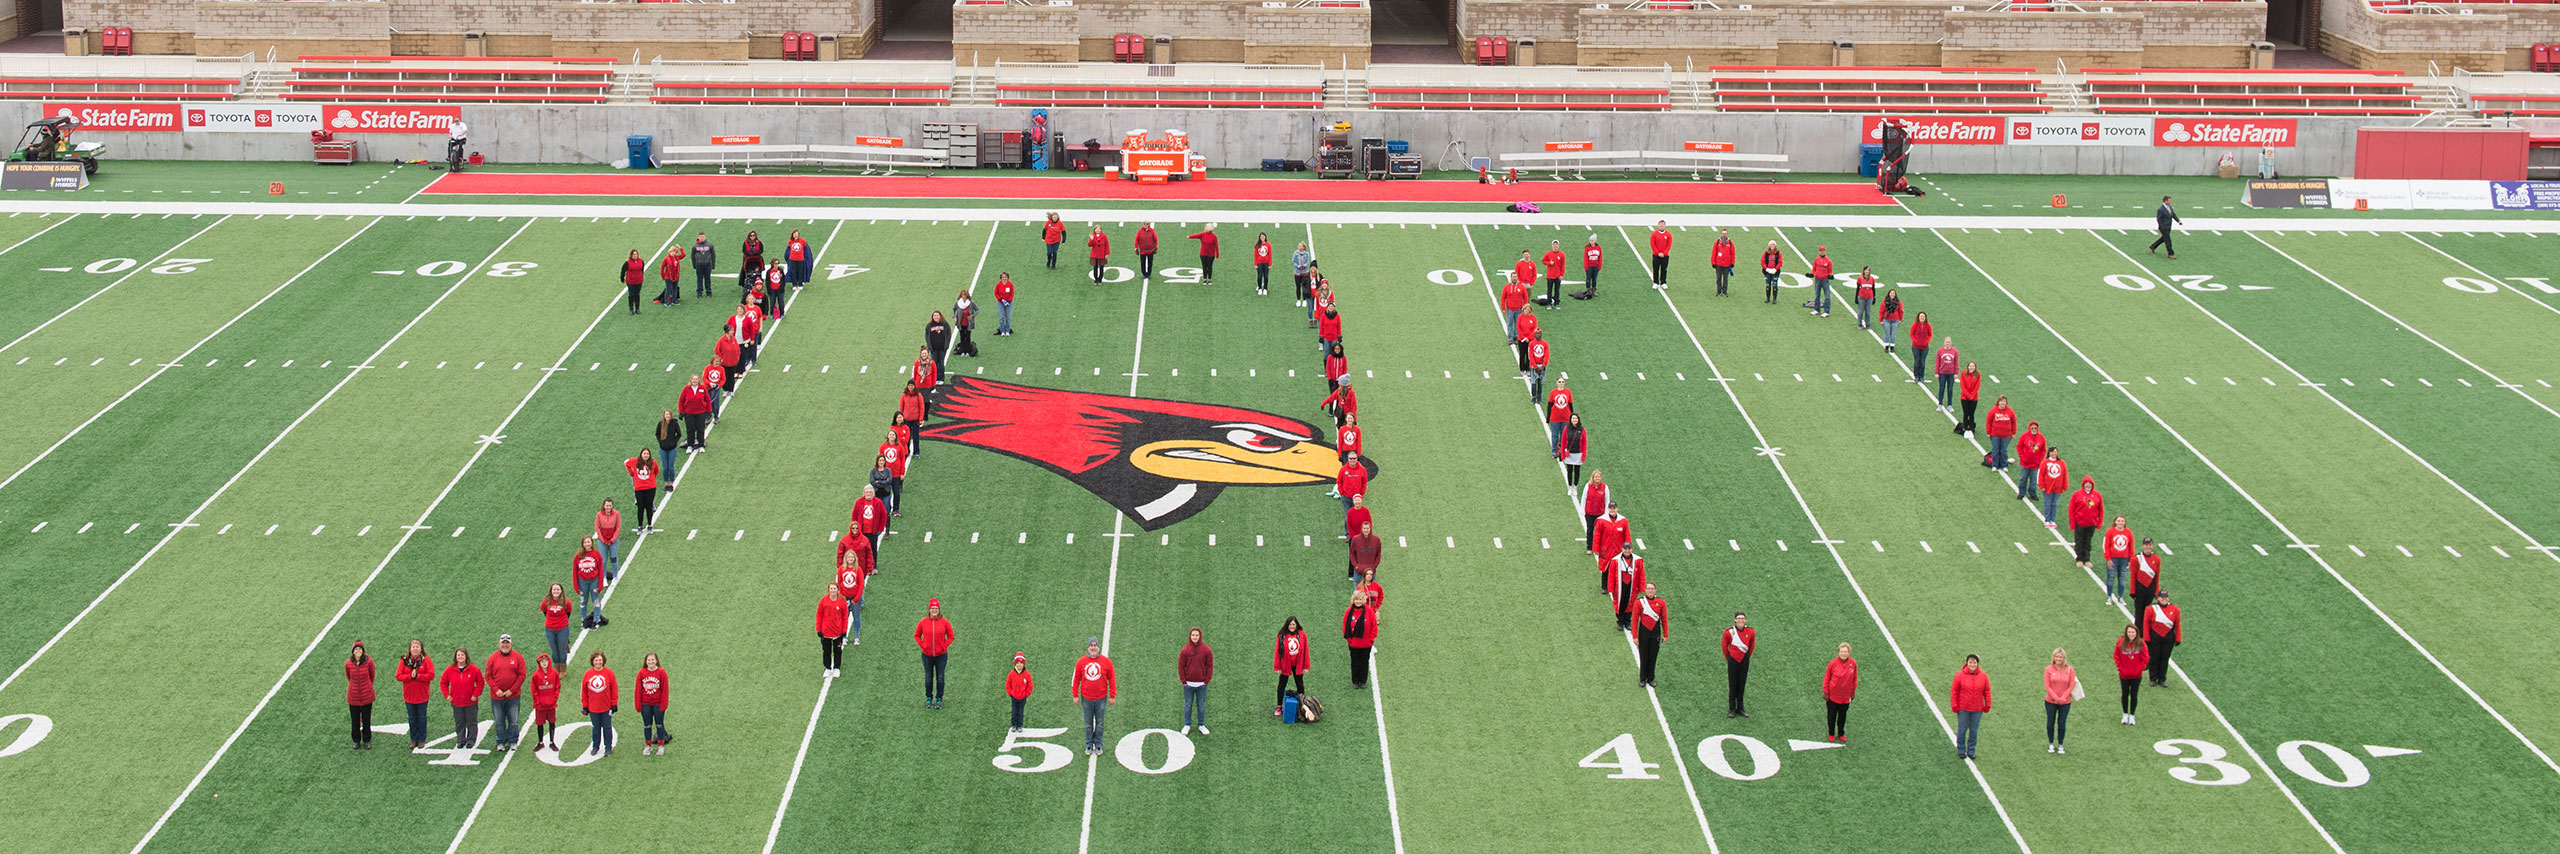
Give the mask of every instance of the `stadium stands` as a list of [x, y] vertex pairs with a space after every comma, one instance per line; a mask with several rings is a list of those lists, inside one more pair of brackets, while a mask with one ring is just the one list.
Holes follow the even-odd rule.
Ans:
[[751, 105], [942, 105], [952, 103], [953, 69], [948, 63], [875, 61], [859, 63], [812, 63], [805, 61], [750, 60], [746, 61], [664, 61], [650, 64], [647, 99], [653, 103]]
[[2264, 115], [2410, 116], [2425, 114], [2410, 83], [2394, 71], [2252, 71], [2221, 69], [2102, 69], [2085, 69], [2090, 96], [2101, 114], [2231, 114]]
[[0, 57], [0, 99], [74, 101], [215, 101], [240, 96], [251, 65], [241, 58], [199, 59], [192, 57], [66, 57], [21, 55]]
[[996, 70], [993, 104], [1008, 106], [1218, 107], [1239, 108], [1310, 108], [1322, 106], [1327, 86], [1323, 68], [1316, 67], [1208, 64], [1196, 63], [1183, 66], [1182, 77], [1150, 76], [1148, 66], [1109, 63], [1087, 66], [1052, 63], [1001, 63]]
[[1675, 85], [1665, 72], [1527, 67], [1476, 67], [1372, 66], [1366, 79], [1369, 104], [1375, 108], [1474, 110], [1556, 110], [1622, 112], [1664, 111], [1696, 102], [1694, 87]]
[[598, 57], [527, 57], [300, 56], [293, 72], [283, 100], [370, 100], [451, 103], [603, 103], [614, 75], [614, 59]]
[[1925, 74], [1913, 74], [1914, 69], [1798, 66], [1713, 66], [1712, 84], [1717, 107], [1724, 110], [1770, 112], [2030, 113], [2050, 112], [2032, 69], [2021, 67], [1985, 67], [1934, 69]]

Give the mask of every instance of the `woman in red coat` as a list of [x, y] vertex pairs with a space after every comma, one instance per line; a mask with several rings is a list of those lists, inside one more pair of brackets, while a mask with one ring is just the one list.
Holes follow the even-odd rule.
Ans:
[[1311, 652], [1305, 631], [1296, 617], [1291, 616], [1284, 622], [1275, 641], [1273, 656], [1273, 666], [1279, 677], [1275, 698], [1274, 716], [1281, 715], [1281, 704], [1289, 692], [1291, 681], [1295, 679], [1298, 693], [1304, 693], [1304, 676], [1311, 667]]
[[[816, 612], [815, 630], [821, 643], [822, 661], [822, 675], [826, 677], [839, 676], [845, 637], [849, 624], [849, 604], [837, 582], [831, 581], [826, 588]], [[861, 570], [848, 566], [840, 571], [854, 577], [856, 587], [860, 584]], [[846, 559], [841, 562], [849, 565], [852, 560]], [[863, 539], [855, 536], [849, 539]]]
[[1957, 435], [1968, 435], [1976, 429], [1975, 414], [1979, 401], [1982, 376], [1976, 363], [1968, 362], [1958, 376], [1961, 417], [1954, 430]]
[[413, 638], [395, 667], [395, 680], [402, 684], [402, 697], [407, 715], [408, 731], [413, 751], [423, 749], [427, 741], [426, 726], [426, 708], [435, 678], [435, 666], [420, 640]]
[[535, 666], [529, 678], [532, 703], [534, 712], [533, 723], [541, 750], [557, 752], [555, 733], [557, 721], [557, 706], [562, 688], [563, 675], [548, 652], [536, 655]]
[[482, 673], [466, 649], [457, 647], [454, 651], [452, 662], [441, 677], [442, 691], [452, 709], [458, 747], [469, 748], [477, 743], [479, 722], [478, 703], [485, 684]]
[[663, 756], [665, 745], [672, 741], [665, 724], [665, 711], [669, 697], [669, 680], [657, 654], [652, 652], [644, 655], [643, 665], [635, 674], [635, 703], [639, 708], [643, 723], [644, 745], [643, 755], [648, 755], [653, 751]]
[[581, 677], [581, 708], [590, 716], [591, 734], [590, 754], [611, 755], [614, 739], [612, 716], [618, 709], [620, 695], [617, 677], [608, 666], [605, 653], [597, 651], [590, 654], [590, 666]]
[[[1929, 345], [1933, 338], [1933, 328], [1925, 311], [1915, 313], [1909, 332], [1909, 337], [1913, 347], [1912, 382], [1917, 383], [1924, 383], [1924, 372], [1930, 356]], [[1893, 303], [1898, 307], [1899, 303], [1896, 299]]]
[[1053, 270], [1057, 268], [1059, 249], [1063, 241], [1064, 228], [1058, 213], [1052, 212], [1047, 215], [1042, 230], [1042, 240], [1046, 254], [1046, 268]]
[[349, 707], [352, 749], [361, 750], [370, 749], [370, 737], [372, 733], [372, 712], [375, 699], [375, 665], [362, 641], [357, 639], [353, 644], [344, 668], [348, 683], [346, 699]]
[[618, 268], [618, 280], [625, 286], [627, 293], [626, 299], [629, 315], [639, 315], [640, 290], [647, 271], [647, 261], [642, 258], [640, 249], [631, 249], [627, 258]]
[[1087, 241], [1092, 276], [1094, 284], [1102, 284], [1104, 280], [1104, 269], [1110, 254], [1110, 240], [1098, 224], [1092, 228]]
[[1570, 416], [1554, 450], [1556, 457], [1565, 467], [1569, 490], [1579, 490], [1581, 482], [1581, 471], [1587, 452], [1588, 436], [1577, 412]]
[[1981, 669], [1978, 655], [1967, 655], [1962, 668], [1954, 677], [1951, 688], [1951, 709], [1956, 715], [1956, 745], [1959, 758], [1973, 759], [1977, 745], [1981, 716], [1991, 710], [1992, 694], [1987, 674]]
[[2094, 485], [2094, 477], [2083, 475], [2080, 489], [2072, 493], [2069, 499], [2068, 521], [2073, 530], [2075, 562], [2085, 571], [2089, 568], [2094, 536], [2104, 519], [2104, 500]]
[[685, 256], [685, 247], [671, 245], [668, 254], [661, 259], [659, 267], [659, 274], [664, 284], [663, 292], [652, 301], [666, 305], [678, 304], [680, 297], [679, 282]]
[[1366, 689], [1368, 680], [1370, 656], [1379, 633], [1377, 609], [1370, 602], [1367, 589], [1355, 588], [1343, 618], [1343, 637], [1349, 650], [1352, 684], [1355, 689]]
[[1158, 235], [1151, 222], [1144, 222], [1133, 237], [1133, 248], [1138, 259], [1138, 271], [1141, 279], [1152, 279], [1153, 260], [1158, 248]]
[[1851, 656], [1851, 645], [1845, 642], [1838, 645], [1836, 657], [1827, 664], [1822, 684], [1822, 691], [1826, 705], [1826, 741], [1845, 744], [1845, 723], [1849, 708], [1858, 687], [1858, 664]]
[[2121, 724], [2135, 726], [2139, 692], [2151, 658], [2136, 625], [2129, 623], [2115, 644], [2114, 659], [2120, 682]]

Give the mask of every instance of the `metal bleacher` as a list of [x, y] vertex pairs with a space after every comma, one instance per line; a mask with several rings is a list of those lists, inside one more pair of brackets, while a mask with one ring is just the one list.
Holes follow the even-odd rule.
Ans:
[[605, 103], [617, 63], [609, 57], [437, 57], [415, 56], [300, 56], [291, 71], [283, 100], [365, 100], [442, 103]]
[[26, 55], [0, 55], [0, 99], [25, 100], [205, 101], [230, 99], [241, 93], [244, 80], [254, 65], [250, 57], [205, 58], [170, 56], [129, 57]]

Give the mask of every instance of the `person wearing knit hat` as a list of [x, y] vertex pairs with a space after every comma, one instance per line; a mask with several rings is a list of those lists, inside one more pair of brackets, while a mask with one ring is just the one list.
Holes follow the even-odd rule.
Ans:
[[1024, 726], [1024, 712], [1027, 701], [1034, 688], [1034, 678], [1027, 667], [1027, 655], [1018, 651], [1012, 658], [1012, 665], [1006, 676], [1006, 692], [1011, 702], [1010, 732], [1020, 733]]
[[951, 624], [942, 616], [939, 598], [931, 598], [928, 602], [927, 615], [919, 621], [914, 632], [914, 639], [920, 650], [924, 672], [926, 708], [937, 709], [942, 707], [949, 648], [954, 638]]

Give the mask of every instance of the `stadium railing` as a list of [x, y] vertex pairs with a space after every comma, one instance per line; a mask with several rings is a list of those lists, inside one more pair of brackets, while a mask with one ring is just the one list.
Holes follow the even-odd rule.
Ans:
[[1673, 109], [1676, 86], [1669, 69], [1583, 69], [1555, 67], [1410, 66], [1370, 66], [1366, 79], [1369, 105], [1383, 109], [1625, 111], [1660, 111]]
[[1716, 106], [1727, 111], [1820, 112], [2038, 113], [2051, 111], [2030, 68], [1978, 67], [1926, 70], [1892, 67], [1713, 66], [1711, 79]]
[[2142, 114], [2408, 116], [2426, 115], [2410, 82], [2391, 70], [2108, 69], [2084, 68], [2090, 95], [2099, 113]]
[[615, 59], [602, 57], [421, 57], [399, 56], [301, 56], [281, 97], [286, 100], [331, 100], [356, 99], [456, 103], [601, 103], [606, 100], [615, 72]]
[[[1314, 108], [1323, 105], [1328, 81], [1322, 66], [1197, 63], [1168, 66], [1102, 63], [1020, 63], [999, 61], [994, 67], [994, 104], [1006, 106], [1056, 106]], [[1175, 76], [1159, 76], [1158, 68], [1169, 68]]]
[[242, 93], [246, 76], [254, 66], [253, 57], [198, 58], [194, 57], [72, 57], [45, 55], [0, 55], [0, 99], [174, 101], [204, 101], [232, 99]]
[[653, 62], [649, 100], [656, 103], [776, 106], [789, 105], [944, 105], [951, 102], [955, 68], [949, 63], [876, 61], [856, 63], [820, 63], [765, 60], [729, 61], [661, 61]]

